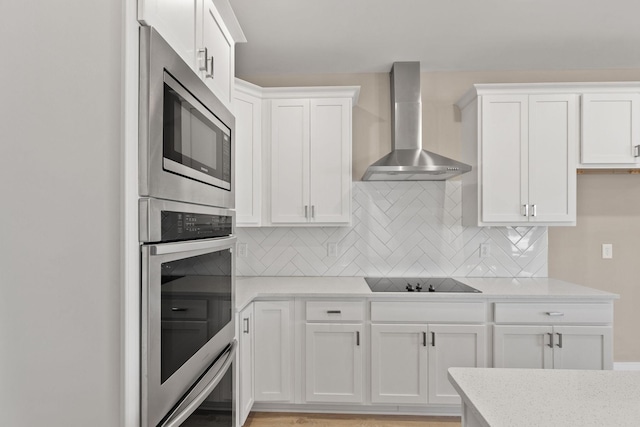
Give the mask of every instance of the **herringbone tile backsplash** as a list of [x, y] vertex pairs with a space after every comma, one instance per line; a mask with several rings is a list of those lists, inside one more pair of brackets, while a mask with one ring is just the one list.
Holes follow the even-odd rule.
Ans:
[[[353, 223], [351, 227], [281, 227], [237, 228], [238, 242], [247, 244], [248, 256], [236, 258], [238, 276], [344, 276], [411, 277], [465, 276], [470, 277], [547, 277], [547, 227], [462, 227], [461, 222], [461, 183], [457, 181], [438, 182], [353, 182]], [[480, 258], [480, 243], [489, 243], [490, 256]], [[328, 256], [328, 246], [337, 243], [337, 256]]]

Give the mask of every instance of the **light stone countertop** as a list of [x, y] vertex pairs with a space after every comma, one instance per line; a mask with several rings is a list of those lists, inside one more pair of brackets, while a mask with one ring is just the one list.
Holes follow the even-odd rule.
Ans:
[[495, 427], [546, 427], [555, 426], [569, 427], [640, 426], [640, 371], [603, 371], [536, 369], [451, 368], [449, 368], [449, 379], [462, 398], [481, 425]]
[[263, 277], [236, 277], [236, 307], [239, 311], [256, 298], [270, 299], [288, 297], [358, 297], [394, 299], [450, 299], [489, 300], [528, 299], [537, 300], [549, 298], [559, 301], [578, 298], [587, 300], [610, 301], [619, 297], [618, 295], [552, 278], [480, 278], [456, 277], [455, 279], [481, 291], [483, 293], [427, 293], [386, 292], [378, 293], [371, 292], [363, 277], [304, 277], [300, 276], [290, 277]]

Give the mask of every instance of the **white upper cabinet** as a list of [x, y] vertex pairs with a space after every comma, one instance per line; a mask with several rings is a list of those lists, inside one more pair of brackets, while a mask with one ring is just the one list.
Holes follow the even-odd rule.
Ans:
[[232, 104], [235, 67], [235, 56], [234, 51], [235, 43], [247, 41], [232, 10], [228, 0], [198, 0], [184, 1], [162, 0], [139, 0], [138, 5], [138, 20], [142, 23], [154, 27], [194, 71], [198, 73], [216, 95], [228, 106]]
[[615, 167], [619, 165], [623, 167], [637, 167], [640, 161], [640, 88], [636, 88], [636, 93], [589, 93], [582, 95], [582, 122], [581, 167], [587, 168], [599, 165], [603, 167]]
[[473, 171], [463, 175], [463, 224], [478, 226], [539, 225], [574, 225], [576, 217], [576, 155], [579, 125], [577, 95], [539, 92], [532, 94], [515, 85], [475, 85], [473, 99], [459, 102], [462, 111], [464, 160], [473, 166]]
[[269, 137], [263, 151], [268, 151], [269, 190], [267, 217], [263, 225], [306, 225], [349, 225], [351, 221], [351, 172], [352, 108], [356, 101], [359, 88], [321, 88], [279, 89], [269, 88], [269, 92], [265, 94], [269, 107], [269, 118], [266, 122], [269, 129], [265, 134]]
[[261, 88], [236, 78], [235, 85], [235, 95], [233, 104], [236, 121], [236, 135], [235, 139], [236, 153], [235, 171], [236, 209], [236, 225], [242, 227], [253, 227], [261, 225], [261, 212], [262, 158], [261, 141], [262, 123], [262, 101]]

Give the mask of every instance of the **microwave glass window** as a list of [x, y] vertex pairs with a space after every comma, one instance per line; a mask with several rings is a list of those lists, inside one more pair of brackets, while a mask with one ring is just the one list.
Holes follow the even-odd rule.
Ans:
[[186, 100], [178, 93], [165, 83], [164, 88], [163, 135], [163, 153], [164, 157], [175, 162], [207, 176], [213, 177], [226, 183], [230, 183], [231, 165], [231, 151], [230, 132], [221, 122], [217, 123], [203, 114]]
[[161, 264], [161, 380], [162, 384], [226, 325], [231, 321], [232, 311], [231, 302], [232, 276], [231, 272], [232, 260], [230, 249], [223, 250]]

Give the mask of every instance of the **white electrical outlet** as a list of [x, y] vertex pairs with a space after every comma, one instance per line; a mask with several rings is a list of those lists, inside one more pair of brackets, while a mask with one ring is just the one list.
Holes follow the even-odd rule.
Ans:
[[337, 257], [338, 255], [338, 250], [337, 243], [333, 242], [334, 243], [328, 243], [327, 246], [327, 256], [330, 257]]
[[612, 259], [613, 257], [613, 249], [612, 244], [602, 244], [602, 259]]
[[480, 244], [479, 253], [479, 257], [482, 258], [487, 258], [490, 256], [491, 252], [491, 247], [489, 243], [482, 243]]
[[237, 247], [238, 251], [238, 257], [247, 257], [248, 253], [248, 244], [246, 243], [238, 243]]

